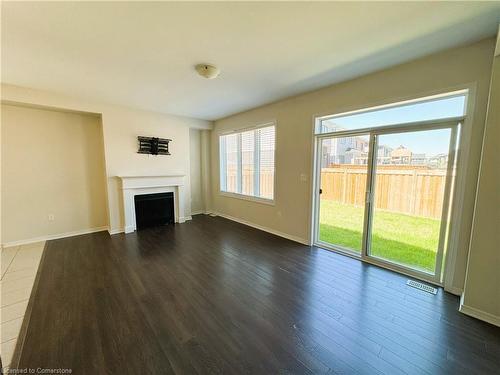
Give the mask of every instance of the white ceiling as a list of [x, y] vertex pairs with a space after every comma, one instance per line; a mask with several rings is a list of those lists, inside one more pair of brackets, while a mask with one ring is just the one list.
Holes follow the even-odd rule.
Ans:
[[[206, 119], [216, 119], [283, 98], [361, 75], [451, 47], [495, 35], [500, 17], [500, 2], [360, 2], [314, 3], [308, 2], [240, 3], [208, 2], [203, 3], [95, 2], [2, 2], [2, 82], [63, 93], [146, 109]], [[193, 66], [201, 61], [216, 64], [222, 71], [218, 79], [204, 80], [194, 72]]]

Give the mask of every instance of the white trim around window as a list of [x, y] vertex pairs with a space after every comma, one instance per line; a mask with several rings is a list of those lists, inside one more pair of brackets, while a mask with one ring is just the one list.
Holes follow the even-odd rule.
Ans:
[[219, 195], [239, 199], [251, 201], [270, 205], [274, 205], [275, 197], [276, 175], [275, 161], [276, 151], [276, 121], [269, 121], [255, 126], [219, 133]]
[[275, 204], [275, 200], [273, 199], [269, 199], [263, 198], [247, 195], [236, 193], [227, 192], [223, 191], [219, 191], [219, 195], [227, 197], [232, 198], [243, 200], [250, 201], [257, 203], [269, 205], [274, 206]]
[[[443, 285], [445, 290], [453, 294], [459, 295], [462, 291], [458, 286], [461, 282], [456, 280], [459, 276], [455, 275], [462, 225], [461, 215], [465, 197], [466, 173], [468, 166], [477, 91], [477, 84], [473, 82], [434, 90], [425, 91], [407, 96], [400, 97], [396, 96], [365, 104], [361, 107], [357, 105], [349, 107], [339, 108], [312, 115], [312, 145], [315, 155], [317, 155], [317, 140], [323, 136], [339, 135], [339, 133], [323, 134], [317, 134], [318, 122], [325, 118], [338, 117], [352, 114], [356, 114], [405, 105], [413, 103], [425, 102], [421, 99], [437, 100], [448, 97], [465, 95], [465, 118], [460, 122], [458, 142], [456, 146], [456, 166], [453, 198], [449, 208], [450, 217], [449, 232], [447, 236], [448, 243], [446, 247], [438, 284]], [[310, 245], [314, 244], [317, 240], [315, 233], [317, 225], [316, 221], [317, 193], [319, 188], [317, 179], [312, 177], [311, 182], [312, 193], [310, 199]], [[312, 157], [311, 163], [312, 170], [316, 171], [318, 167], [317, 157]], [[395, 271], [402, 272], [395, 267]], [[369, 258], [364, 260], [370, 262]], [[362, 128], [355, 131], [362, 131]], [[411, 275], [418, 278], [419, 276]]]

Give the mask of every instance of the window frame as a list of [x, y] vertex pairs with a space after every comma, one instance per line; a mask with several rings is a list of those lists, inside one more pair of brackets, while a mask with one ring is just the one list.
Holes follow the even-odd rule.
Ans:
[[[457, 276], [456, 264], [461, 244], [462, 228], [463, 222], [461, 218], [464, 205], [467, 182], [466, 178], [469, 165], [469, 157], [471, 150], [472, 129], [476, 112], [477, 83], [473, 82], [447, 87], [417, 92], [400, 96], [390, 96], [370, 102], [339, 107], [334, 107], [330, 110], [314, 113], [311, 117], [312, 148], [314, 153], [311, 162], [311, 169], [316, 172], [317, 164], [317, 138], [334, 134], [338, 136], [340, 132], [324, 133], [317, 133], [317, 127], [322, 119], [329, 117], [337, 117], [369, 111], [409, 104], [413, 102], [422, 102], [422, 99], [429, 99], [433, 100], [448, 96], [466, 94], [466, 99], [464, 106], [465, 110], [464, 119], [460, 128], [456, 154], [455, 179], [453, 189], [453, 199], [450, 209], [450, 215], [449, 219], [452, 224], [447, 237], [448, 243], [446, 247], [445, 257], [441, 271], [441, 282], [434, 284], [443, 286], [446, 291], [459, 296], [463, 291], [455, 285], [460, 276]], [[316, 179], [312, 178], [310, 184], [311, 191], [310, 208], [312, 213], [309, 223], [309, 239], [308, 244], [312, 246], [315, 240], [314, 235], [316, 228], [315, 218], [316, 200], [316, 192], [318, 188]], [[415, 277], [404, 271], [397, 271], [403, 274]], [[357, 129], [364, 132], [367, 129]], [[400, 125], [413, 125], [406, 123]], [[445, 121], [450, 119], [440, 119]]]
[[[218, 143], [219, 157], [218, 161], [219, 179], [219, 195], [221, 196], [260, 203], [274, 206], [276, 198], [276, 160], [277, 138], [277, 120], [268, 120], [270, 121], [260, 122], [255, 125], [243, 128], [239, 128], [220, 132], [218, 134]], [[268, 127], [274, 127], [274, 133], [275, 137], [273, 157], [274, 161], [273, 172], [273, 199], [267, 198], [235, 192], [229, 192], [222, 189], [222, 172], [221, 145], [221, 137], [233, 134], [239, 134], [238, 151], [237, 157], [239, 162], [241, 159], [241, 134], [248, 131], [254, 131], [262, 128], [266, 128]], [[257, 174], [258, 178], [254, 180], [254, 187], [260, 180], [260, 174]], [[241, 165], [239, 167], [240, 172], [237, 172], [237, 176], [241, 174]], [[254, 156], [254, 164], [255, 162], [255, 154]], [[260, 159], [260, 155], [256, 158]], [[225, 162], [224, 165], [228, 165]], [[238, 180], [241, 177], [237, 177]]]
[[[313, 115], [313, 136], [331, 135], [343, 133], [358, 132], [362, 133], [374, 128], [396, 126], [410, 125], [452, 119], [462, 117], [466, 118], [466, 114], [469, 107], [470, 95], [472, 91], [472, 87], [464, 87], [442, 92], [413, 97], [410, 99], [393, 99], [382, 104], [369, 105], [365, 107], [342, 110], [341, 111], [327, 114], [319, 114]], [[318, 128], [322, 126], [323, 121], [341, 117], [345, 117], [367, 113], [375, 112], [403, 107], [415, 104], [420, 104], [458, 97], [465, 97], [464, 107], [464, 111], [460, 116], [444, 117], [439, 119], [423, 120], [418, 120], [407, 122], [376, 126], [371, 126], [360, 128], [340, 130], [341, 131], [318, 132]]]

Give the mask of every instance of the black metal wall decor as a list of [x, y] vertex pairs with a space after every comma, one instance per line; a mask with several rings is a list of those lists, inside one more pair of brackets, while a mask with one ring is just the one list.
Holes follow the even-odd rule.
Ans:
[[169, 143], [172, 139], [167, 139], [152, 137], [148, 137], [138, 136], [139, 146], [138, 153], [144, 154], [161, 155], [170, 155], [169, 148]]

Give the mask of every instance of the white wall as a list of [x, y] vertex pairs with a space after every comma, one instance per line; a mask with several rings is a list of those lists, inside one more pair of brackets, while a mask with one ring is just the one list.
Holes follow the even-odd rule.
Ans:
[[[105, 173], [102, 131], [100, 117], [75, 113], [46, 110], [18, 106], [2, 105], [1, 122], [2, 144], [2, 229], [4, 243], [31, 240], [41, 237], [91, 230], [106, 227], [108, 222], [105, 188]], [[49, 220], [49, 215], [54, 215], [53, 220]]]
[[202, 190], [202, 180], [201, 147], [201, 130], [197, 129], [190, 129], [189, 133], [190, 141], [190, 172], [191, 194], [191, 214], [197, 214], [205, 212], [203, 191]]
[[[463, 206], [458, 224], [459, 232], [458, 248], [454, 276], [448, 289], [456, 292], [462, 289], [464, 280], [482, 138], [495, 40], [491, 38], [464, 47], [456, 48], [365, 76], [244, 112], [215, 122], [212, 138], [211, 156], [212, 164], [212, 200], [213, 210], [290, 236], [306, 242], [310, 240], [312, 201], [311, 180], [312, 176], [313, 139], [312, 128], [314, 115], [339, 113], [453, 90], [469, 86], [475, 87], [475, 91], [470, 99], [475, 101], [474, 112], [467, 115], [472, 119], [471, 134]], [[246, 127], [271, 120], [277, 120], [276, 139], [276, 181], [274, 206], [219, 195], [218, 148], [218, 134], [224, 131]], [[302, 173], [308, 177], [307, 181], [299, 180]]]
[[479, 179], [473, 225], [464, 292], [460, 309], [465, 313], [485, 320], [500, 326], [500, 209], [500, 156], [498, 145], [500, 138], [500, 56], [495, 56], [493, 67], [489, 102], [483, 146]]
[[206, 214], [210, 213], [212, 210], [212, 194], [211, 196], [212, 189], [211, 182], [212, 178], [211, 165], [211, 142], [212, 130], [201, 130], [201, 180], [202, 192], [204, 205], [204, 209]]
[[[185, 194], [186, 208], [183, 214], [186, 218], [191, 215], [190, 200], [190, 160], [189, 128], [211, 129], [211, 123], [207, 121], [183, 117], [138, 110], [131, 108], [95, 102], [49, 92], [2, 84], [2, 101], [7, 102], [23, 103], [54, 108], [101, 114], [103, 127], [109, 218], [110, 232], [122, 231], [124, 226], [122, 195], [117, 176], [126, 175], [155, 175], [184, 174], [186, 183]], [[137, 135], [164, 137], [172, 139], [170, 156], [151, 156], [137, 153]]]

